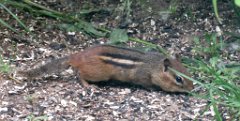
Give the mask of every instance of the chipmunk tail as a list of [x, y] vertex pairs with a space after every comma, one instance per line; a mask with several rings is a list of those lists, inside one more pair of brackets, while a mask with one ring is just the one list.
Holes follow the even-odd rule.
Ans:
[[67, 57], [64, 57], [57, 59], [51, 61], [46, 63], [46, 64], [39, 66], [35, 68], [31, 69], [24, 71], [26, 70], [21, 70], [16, 73], [25, 77], [32, 78], [36, 77], [40, 77], [47, 74], [58, 73], [59, 73], [68, 68], [70, 65], [68, 64], [69, 56], [65, 56]]

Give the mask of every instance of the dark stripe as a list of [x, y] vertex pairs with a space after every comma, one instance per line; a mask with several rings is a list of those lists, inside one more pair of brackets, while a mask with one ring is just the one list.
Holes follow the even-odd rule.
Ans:
[[126, 64], [120, 63], [110, 60], [104, 60], [102, 61], [108, 64], [115, 65], [113, 66], [118, 66], [124, 68], [130, 69], [135, 67], [135, 65], [131, 64]]
[[136, 57], [134, 57], [126, 55], [121, 54], [107, 53], [102, 53], [99, 55], [113, 58], [119, 59], [130, 60], [135, 62], [139, 62], [142, 60], [140, 58]]
[[145, 54], [145, 53], [139, 50], [137, 50], [129, 48], [116, 46], [110, 45], [101, 45], [103, 46], [117, 48], [118, 49], [130, 51], [139, 53], [140, 54]]

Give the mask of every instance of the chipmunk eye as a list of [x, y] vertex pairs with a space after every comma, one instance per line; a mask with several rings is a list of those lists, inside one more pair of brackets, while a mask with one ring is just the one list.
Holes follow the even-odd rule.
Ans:
[[178, 76], [176, 76], [176, 82], [179, 83], [183, 84], [183, 82], [182, 77]]

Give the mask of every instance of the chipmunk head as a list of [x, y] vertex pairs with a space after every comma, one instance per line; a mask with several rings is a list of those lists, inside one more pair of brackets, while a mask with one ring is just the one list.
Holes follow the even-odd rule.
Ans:
[[159, 77], [154, 77], [159, 79], [152, 79], [157, 81], [153, 82], [154, 83], [160, 86], [164, 91], [173, 92], [186, 92], [190, 91], [194, 88], [193, 83], [193, 82], [185, 78], [178, 75], [169, 69], [169, 67], [175, 69], [175, 70], [188, 76], [190, 76], [190, 74], [188, 73], [186, 68], [180, 63], [179, 59], [175, 58], [174, 59], [170, 59], [166, 58], [165, 60], [164, 58], [163, 65], [164, 65], [163, 68], [162, 73], [159, 74], [161, 75], [156, 75]]

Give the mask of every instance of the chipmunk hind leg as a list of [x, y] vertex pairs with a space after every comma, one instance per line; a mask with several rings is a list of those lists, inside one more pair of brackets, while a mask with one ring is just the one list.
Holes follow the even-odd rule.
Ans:
[[81, 81], [79, 82], [81, 83], [83, 87], [89, 87], [89, 83], [84, 79], [83, 80], [83, 76], [82, 78], [81, 75], [78, 69], [77, 68], [73, 68], [74, 74], [76, 75], [77, 81]]

